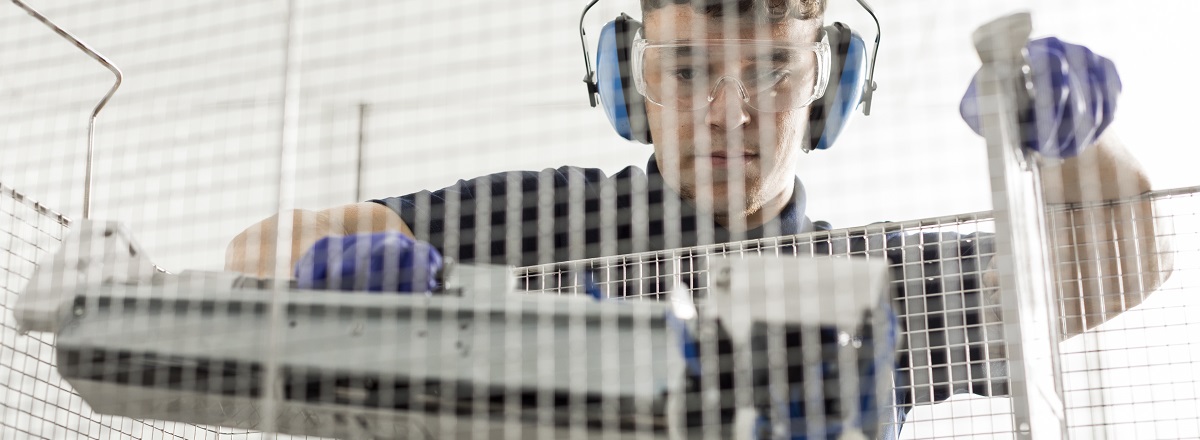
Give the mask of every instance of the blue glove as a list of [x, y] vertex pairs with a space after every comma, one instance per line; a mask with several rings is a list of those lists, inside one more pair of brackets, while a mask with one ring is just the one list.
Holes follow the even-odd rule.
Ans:
[[399, 232], [382, 232], [378, 233], [325, 237], [316, 242], [295, 265], [294, 272], [299, 288], [357, 291], [432, 292], [437, 286], [436, 274], [442, 268], [443, 260], [439, 252], [429, 243], [416, 240]]
[[[1112, 60], [1097, 55], [1084, 46], [1065, 43], [1055, 37], [1033, 40], [1027, 45], [1028, 59], [1032, 69], [1034, 89], [1031, 108], [1022, 110], [1017, 119], [1026, 128], [1023, 146], [1051, 158], [1071, 158], [1094, 144], [1113, 119], [1122, 84]], [[979, 106], [976, 95], [978, 77], [977, 73], [960, 103], [960, 113], [969, 126], [977, 133], [982, 135]]]

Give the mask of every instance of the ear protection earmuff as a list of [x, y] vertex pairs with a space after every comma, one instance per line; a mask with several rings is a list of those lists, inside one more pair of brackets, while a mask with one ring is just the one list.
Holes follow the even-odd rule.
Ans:
[[805, 151], [829, 149], [850, 119], [858, 105], [862, 103], [867, 80], [866, 46], [860, 35], [841, 22], [823, 28], [831, 49], [829, 84], [823, 96], [810, 106]]
[[613, 128], [625, 139], [648, 144], [652, 142], [646, 114], [644, 97], [636, 90], [630, 68], [633, 42], [641, 28], [640, 22], [623, 13], [617, 18], [605, 25], [601, 32], [597, 48], [596, 73], [596, 86], [602, 106]]
[[[641, 28], [641, 23], [623, 13], [602, 28], [597, 46], [596, 71], [591, 70], [581, 16], [580, 31], [588, 73], [584, 80], [588, 87], [590, 103], [594, 108], [597, 104], [597, 95], [612, 127], [622, 138], [647, 144], [652, 142], [646, 115], [646, 99], [636, 90], [630, 69], [632, 48]], [[851, 118], [855, 109], [862, 105], [864, 114], [869, 115], [872, 96], [877, 87], [873, 80], [873, 60], [868, 66], [865, 42], [858, 33], [842, 23], [835, 23], [822, 29], [831, 49], [829, 83], [823, 96], [810, 105], [809, 121], [803, 149], [807, 152], [816, 149], [827, 149], [832, 146]], [[857, 0], [875, 18], [874, 13], [863, 0]], [[598, 0], [592, 0], [583, 12], [584, 16]], [[877, 55], [879, 40], [878, 31], [874, 49]]]

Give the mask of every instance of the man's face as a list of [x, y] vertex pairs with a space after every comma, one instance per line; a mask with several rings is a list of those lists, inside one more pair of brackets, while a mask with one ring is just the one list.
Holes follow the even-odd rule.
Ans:
[[[703, 209], [710, 209], [719, 217], [737, 217], [752, 216], [764, 207], [785, 202], [791, 198], [797, 158], [807, 123], [808, 107], [778, 112], [760, 112], [743, 102], [738, 86], [731, 81], [720, 81], [712, 95], [713, 100], [707, 107], [691, 111], [674, 109], [647, 102], [647, 112], [658, 165], [668, 185]], [[644, 36], [648, 41], [741, 39], [770, 40], [788, 43], [805, 43], [817, 41], [821, 21], [786, 19], [776, 22], [745, 20], [732, 20], [727, 17], [711, 17], [697, 11], [688, 5], [672, 5], [646, 13], [644, 20]], [[713, 61], [718, 67], [708, 77], [714, 79], [727, 75], [738, 76], [726, 70], [739, 68], [736, 62], [724, 63]]]

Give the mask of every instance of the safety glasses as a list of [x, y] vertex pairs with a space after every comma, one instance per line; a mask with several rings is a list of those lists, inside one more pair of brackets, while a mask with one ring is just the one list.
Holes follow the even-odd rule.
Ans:
[[637, 91], [653, 103], [670, 109], [689, 111], [704, 109], [724, 92], [726, 99], [737, 98], [750, 107], [762, 112], [780, 112], [808, 106], [824, 94], [829, 78], [830, 48], [827, 41], [797, 44], [760, 40], [679, 40], [660, 42], [639, 39], [634, 41], [631, 68]]

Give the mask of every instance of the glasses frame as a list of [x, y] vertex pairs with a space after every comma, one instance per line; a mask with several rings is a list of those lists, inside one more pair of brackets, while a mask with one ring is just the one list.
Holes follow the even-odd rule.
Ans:
[[[647, 83], [644, 73], [644, 56], [647, 49], [654, 48], [705, 45], [732, 45], [752, 43], [763, 47], [811, 50], [817, 54], [817, 75], [814, 92], [808, 100], [802, 104], [785, 109], [776, 109], [770, 112], [780, 112], [804, 108], [823, 97], [827, 89], [830, 75], [831, 51], [827, 34], [823, 32], [821, 41], [809, 43], [793, 43], [770, 40], [738, 39], [686, 39], [663, 41], [653, 41], [642, 38], [634, 40], [631, 57], [633, 78], [637, 92], [650, 102], [661, 107], [684, 111], [697, 111], [707, 108], [714, 99], [713, 92], [716, 88], [708, 91], [708, 102], [698, 108], [684, 109], [658, 102], [647, 94]], [[752, 104], [749, 96], [745, 94], [742, 98], [743, 103], [760, 111], [767, 111], [759, 109]], [[734, 78], [742, 90], [746, 89], [740, 78]], [[729, 76], [717, 77], [718, 82]]]

